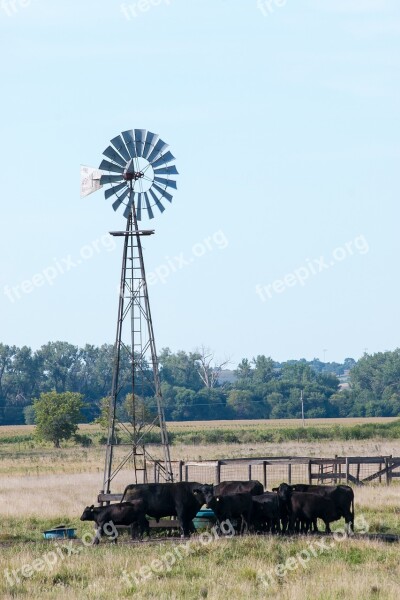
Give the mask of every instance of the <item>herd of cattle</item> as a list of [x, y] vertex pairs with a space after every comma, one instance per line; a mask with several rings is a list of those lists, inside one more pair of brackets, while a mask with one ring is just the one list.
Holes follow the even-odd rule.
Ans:
[[126, 487], [120, 503], [99, 507], [86, 507], [81, 517], [81, 521], [94, 521], [97, 529], [94, 544], [98, 543], [106, 525], [112, 523], [116, 528], [120, 525], [131, 526], [132, 538], [136, 537], [138, 530], [141, 537], [146, 533], [150, 535], [148, 516], [158, 521], [164, 517], [177, 517], [183, 537], [187, 537], [196, 531], [192, 521], [204, 504], [213, 511], [218, 525], [228, 520], [236, 526], [238, 533], [250, 532], [259, 533], [307, 533], [313, 531], [318, 531], [317, 520], [321, 519], [324, 523], [326, 533], [330, 533], [330, 523], [344, 518], [348, 532], [354, 530], [354, 493], [351, 487], [344, 485], [311, 485], [303, 484], [289, 485], [284, 482], [270, 492], [264, 492], [263, 485], [258, 481], [226, 481], [216, 485], [201, 484], [194, 482], [133, 484]]

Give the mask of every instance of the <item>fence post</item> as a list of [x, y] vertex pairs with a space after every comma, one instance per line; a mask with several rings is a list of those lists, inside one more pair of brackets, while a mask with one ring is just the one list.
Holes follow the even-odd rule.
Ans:
[[188, 466], [189, 465], [185, 464], [185, 480], [187, 483], [189, 479], [189, 475], [188, 470], [189, 472]]
[[349, 459], [350, 458], [346, 457], [346, 483], [348, 486], [349, 482]]
[[178, 468], [178, 472], [179, 482], [182, 482], [183, 480], [183, 464], [184, 464], [182, 460], [180, 460], [179, 463]]
[[221, 466], [220, 461], [217, 461], [216, 469], [215, 480], [216, 478], [216, 483], [219, 484], [221, 480]]
[[291, 485], [292, 481], [292, 465], [290, 462], [288, 465], [288, 484]]
[[308, 463], [308, 483], [310, 484], [312, 483], [312, 479], [311, 474], [312, 476], [312, 471], [311, 460], [309, 460]]
[[250, 482], [252, 478], [252, 465], [250, 462], [248, 465], [248, 478]]
[[267, 466], [266, 461], [263, 461], [263, 482], [264, 490], [267, 490]]

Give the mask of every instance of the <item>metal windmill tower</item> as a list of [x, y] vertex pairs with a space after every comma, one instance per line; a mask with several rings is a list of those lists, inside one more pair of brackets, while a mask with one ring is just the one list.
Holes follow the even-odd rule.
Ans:
[[[142, 237], [154, 234], [154, 230], [140, 229], [139, 224], [143, 217], [154, 218], [154, 207], [162, 213], [165, 209], [162, 200], [173, 201], [168, 189], [176, 189], [176, 181], [169, 177], [179, 173], [172, 163], [175, 159], [164, 142], [155, 134], [142, 129], [127, 130], [112, 139], [110, 144], [102, 154], [106, 157], [97, 170], [89, 167], [81, 167], [81, 195], [85, 196], [108, 184], [104, 198], [113, 200], [113, 210], [123, 206], [126, 223], [125, 231], [109, 232], [114, 236], [123, 238], [123, 251], [116, 337], [114, 351], [112, 387], [109, 404], [109, 418], [103, 488], [103, 493], [110, 494], [111, 483], [129, 460], [133, 463], [135, 482], [139, 482], [137, 472], [142, 471], [146, 479], [146, 460], [154, 460], [147, 450], [146, 441], [151, 431], [158, 430], [163, 451], [163, 459], [160, 463], [160, 473], [166, 481], [173, 481], [168, 436], [166, 427], [157, 356], [142, 249]], [[117, 408], [127, 389], [122, 377], [122, 367], [125, 357], [129, 363], [129, 392], [126, 403], [129, 408], [130, 423], [122, 422], [118, 417]], [[123, 444], [118, 439], [118, 434], [129, 440]], [[117, 456], [121, 448], [125, 450], [123, 455]], [[150, 396], [153, 409], [147, 405]]]

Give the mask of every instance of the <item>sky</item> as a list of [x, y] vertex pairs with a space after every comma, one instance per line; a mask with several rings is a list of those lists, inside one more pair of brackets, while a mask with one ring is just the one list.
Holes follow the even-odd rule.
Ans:
[[145, 239], [144, 250], [157, 348], [192, 351], [201, 345], [210, 348], [218, 361], [230, 359], [231, 369], [243, 358], [264, 354], [280, 361], [299, 358], [339, 361], [399, 347], [399, 302], [400, 8], [398, 0], [195, 0], [98, 0], [94, 1], [0, 0], [1, 101], [0, 126], [1, 202], [0, 343], [37, 348], [49, 341], [64, 340], [76, 345], [112, 343], [115, 336], [122, 246], [107, 232], [125, 227], [122, 211], [115, 212], [101, 191], [80, 199], [79, 165], [98, 166], [110, 139], [127, 129], [141, 128], [156, 132], [170, 145], [180, 175], [172, 204], [145, 227], [155, 228], [155, 235]]

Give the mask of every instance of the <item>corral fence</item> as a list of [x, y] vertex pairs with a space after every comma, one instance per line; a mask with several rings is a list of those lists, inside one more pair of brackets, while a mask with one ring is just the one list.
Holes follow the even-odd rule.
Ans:
[[[364, 457], [349, 457], [319, 458], [282, 456], [278, 457], [243, 458], [237, 459], [224, 459], [212, 461], [178, 461], [173, 463], [174, 481], [198, 481], [202, 483], [217, 483], [228, 480], [245, 480], [256, 479], [263, 483], [265, 489], [269, 489], [284, 481], [290, 484], [301, 483], [317, 484], [322, 483], [344, 483], [362, 486], [371, 482], [391, 485], [393, 478], [400, 478], [400, 457], [386, 456]], [[147, 482], [162, 482], [161, 467], [155, 460], [146, 471]]]
[[[222, 481], [235, 480], [259, 480], [263, 485], [265, 490], [269, 490], [283, 482], [291, 484], [299, 483], [320, 484], [338, 484], [343, 483], [361, 486], [371, 483], [376, 483], [390, 485], [393, 479], [400, 478], [400, 457], [386, 456], [364, 457], [348, 457], [320, 458], [283, 456], [285, 457], [271, 457], [228, 459], [224, 459], [212, 461], [172, 461], [172, 469], [175, 482], [182, 481], [216, 484]], [[141, 471], [137, 482], [148, 483], [164, 482], [163, 474], [164, 470], [162, 461], [149, 461]], [[98, 499], [99, 503], [114, 501], [121, 501], [122, 493], [114, 493], [108, 494], [100, 492]]]

